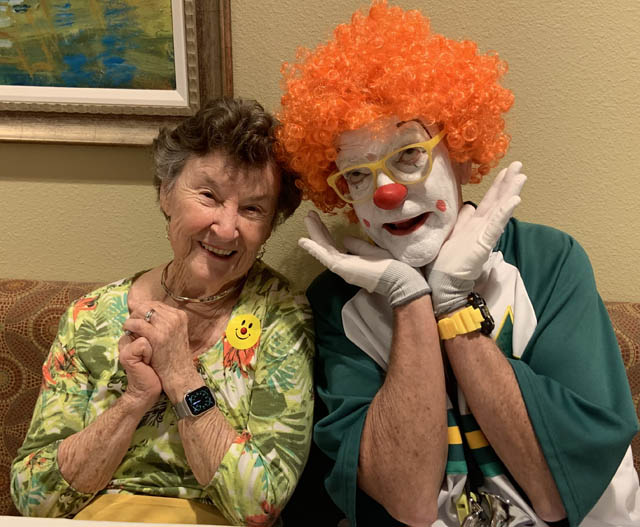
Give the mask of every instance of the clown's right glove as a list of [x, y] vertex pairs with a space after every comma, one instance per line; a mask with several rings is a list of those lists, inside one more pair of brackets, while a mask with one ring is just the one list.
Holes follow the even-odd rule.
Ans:
[[397, 260], [387, 251], [357, 238], [345, 237], [343, 241], [346, 248], [351, 254], [341, 252], [335, 245], [334, 240], [316, 212], [310, 211], [304, 221], [311, 238], [301, 238], [297, 243], [305, 250], [329, 269], [351, 284], [363, 288], [371, 293], [378, 293], [388, 298], [391, 307], [396, 307], [429, 293], [431, 290], [424, 276], [414, 268]]
[[466, 305], [468, 295], [472, 290], [493, 248], [497, 242], [514, 210], [521, 200], [519, 195], [527, 177], [520, 172], [523, 165], [519, 162], [513, 162], [499, 173], [477, 208], [467, 204], [461, 207], [453, 232], [443, 245], [434, 261], [426, 267], [425, 274], [433, 290], [432, 295], [433, 306], [436, 316], [446, 314]]

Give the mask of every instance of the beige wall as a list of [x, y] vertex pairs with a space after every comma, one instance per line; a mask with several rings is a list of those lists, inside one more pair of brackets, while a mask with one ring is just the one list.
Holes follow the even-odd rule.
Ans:
[[[590, 254], [602, 297], [613, 300], [640, 300], [640, 276], [637, 271], [640, 260], [640, 216], [637, 211], [640, 191], [640, 103], [640, 39], [637, 28], [640, 24], [640, 4], [637, 0], [541, 2], [511, 0], [470, 2], [463, 0], [433, 2], [402, 0], [400, 6], [428, 9], [434, 29], [451, 37], [476, 39], [482, 50], [497, 49], [511, 66], [505, 82], [516, 93], [516, 102], [506, 121], [514, 140], [505, 162], [521, 159], [529, 178], [516, 216], [562, 229], [575, 236]], [[0, 143], [0, 277], [93, 280], [112, 280], [160, 263], [171, 257], [151, 184], [149, 153], [145, 148], [36, 145]], [[296, 45], [312, 46], [326, 39], [336, 24], [347, 20], [353, 10], [367, 3], [355, 0], [302, 1], [298, 0], [232, 0], [235, 94], [260, 99], [269, 109], [277, 110], [279, 101], [279, 67], [282, 60], [293, 60]], [[266, 260], [291, 276], [299, 287], [306, 285], [321, 268], [294, 245], [303, 232], [304, 206], [269, 242]], [[479, 200], [487, 185], [467, 189], [467, 198]]]

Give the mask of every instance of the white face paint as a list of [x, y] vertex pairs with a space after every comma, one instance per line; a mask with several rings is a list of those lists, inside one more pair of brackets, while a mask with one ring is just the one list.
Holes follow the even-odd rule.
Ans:
[[[431, 172], [425, 180], [415, 184], [406, 185], [407, 191], [406, 199], [396, 209], [386, 210], [375, 205], [373, 197], [353, 205], [362, 227], [368, 235], [376, 244], [390, 252], [397, 259], [414, 267], [422, 267], [434, 259], [455, 225], [460, 205], [459, 183], [449, 158], [445, 144], [442, 140], [433, 151], [433, 164]], [[340, 171], [349, 167], [378, 160], [397, 149], [410, 144], [430, 140], [439, 130], [430, 128], [428, 133], [418, 121], [401, 122], [398, 118], [384, 118], [379, 124], [366, 126], [357, 130], [343, 133], [338, 140], [339, 153], [336, 162]], [[381, 171], [376, 175], [378, 188], [394, 182]]]

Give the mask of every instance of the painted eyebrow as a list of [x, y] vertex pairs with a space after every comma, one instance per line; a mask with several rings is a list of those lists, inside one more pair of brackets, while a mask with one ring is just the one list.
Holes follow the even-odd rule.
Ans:
[[433, 137], [426, 126], [423, 124], [421, 120], [416, 118], [417, 119], [413, 119], [399, 122], [395, 125], [399, 128], [403, 125], [411, 122], [415, 122], [419, 124], [425, 131], [431, 139]]
[[[427, 128], [421, 121], [421, 120], [416, 118], [416, 119], [407, 120], [396, 123], [396, 127], [399, 128], [403, 125], [411, 122], [415, 122], [419, 124], [424, 130], [426, 132], [430, 139], [433, 138], [433, 137]], [[340, 147], [336, 148], [336, 152], [339, 153], [343, 150]], [[358, 166], [358, 164], [357, 164], [353, 166]], [[366, 163], [361, 163], [364, 164], [368, 164]]]

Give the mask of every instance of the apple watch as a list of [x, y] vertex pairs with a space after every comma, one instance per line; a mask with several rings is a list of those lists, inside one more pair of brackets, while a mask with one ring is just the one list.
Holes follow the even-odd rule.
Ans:
[[174, 406], [174, 410], [179, 420], [188, 417], [197, 417], [216, 407], [216, 401], [214, 396], [209, 387], [206, 385], [186, 393], [182, 401], [180, 401]]
[[438, 329], [441, 340], [447, 340], [453, 338], [458, 335], [464, 334], [479, 330], [483, 335], [490, 335], [495, 326], [494, 321], [483, 298], [475, 292], [471, 292], [467, 297], [467, 302], [466, 307], [438, 321]]

